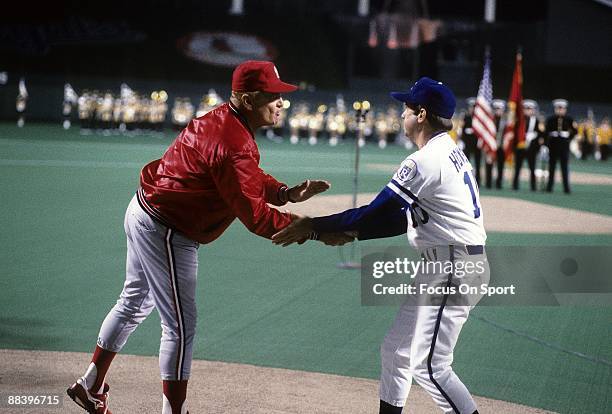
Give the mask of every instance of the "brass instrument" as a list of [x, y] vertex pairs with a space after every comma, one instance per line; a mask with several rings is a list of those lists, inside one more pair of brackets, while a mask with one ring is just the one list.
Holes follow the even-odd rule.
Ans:
[[325, 121], [325, 114], [327, 110], [327, 105], [321, 104], [317, 107], [317, 111], [311, 116], [308, 122], [308, 127], [309, 137], [308, 141], [310, 145], [315, 145], [318, 141], [318, 135], [323, 129]]
[[151, 94], [151, 109], [149, 115], [149, 120], [151, 124], [153, 129], [159, 132], [163, 131], [163, 125], [165, 121], [168, 109], [168, 106], [166, 102], [168, 98], [166, 91], [162, 90], [160, 91], [153, 91]]
[[194, 116], [194, 108], [189, 97], [179, 97], [175, 99], [174, 105], [172, 111], [172, 122], [175, 128], [181, 129], [185, 127]]
[[300, 137], [306, 137], [308, 134], [308, 129], [310, 118], [309, 109], [308, 104], [302, 102], [297, 105], [296, 109], [289, 118], [290, 138], [290, 142], [293, 144], [297, 144]]

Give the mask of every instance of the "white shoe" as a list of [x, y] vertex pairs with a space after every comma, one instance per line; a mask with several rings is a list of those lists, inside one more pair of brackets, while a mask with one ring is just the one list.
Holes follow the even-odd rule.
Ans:
[[104, 383], [102, 392], [98, 394], [92, 393], [89, 390], [85, 378], [81, 377], [71, 386], [67, 390], [68, 396], [78, 405], [86, 410], [89, 414], [112, 414], [107, 405], [109, 397], [109, 388], [108, 384]]

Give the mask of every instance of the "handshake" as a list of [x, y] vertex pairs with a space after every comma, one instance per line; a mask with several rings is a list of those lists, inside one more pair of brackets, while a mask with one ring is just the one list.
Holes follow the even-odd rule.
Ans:
[[312, 224], [312, 218], [308, 217], [299, 216], [292, 213], [294, 219], [290, 225], [272, 236], [272, 242], [277, 245], [288, 246], [294, 243], [302, 244], [311, 239], [315, 239], [320, 241], [329, 246], [340, 246], [353, 241], [357, 236], [356, 232], [349, 232], [327, 233], [317, 234], [313, 231]]
[[[272, 236], [273, 243], [285, 247], [295, 243], [302, 244], [311, 239], [315, 239], [331, 246], [340, 246], [353, 241], [358, 235], [354, 232], [327, 233], [317, 234], [313, 231], [311, 218], [297, 215], [291, 212], [293, 220], [291, 224], [282, 230]], [[321, 180], [307, 180], [300, 184], [287, 190], [287, 200], [293, 202], [300, 202], [305, 201], [315, 195], [325, 191], [330, 188], [329, 182]]]

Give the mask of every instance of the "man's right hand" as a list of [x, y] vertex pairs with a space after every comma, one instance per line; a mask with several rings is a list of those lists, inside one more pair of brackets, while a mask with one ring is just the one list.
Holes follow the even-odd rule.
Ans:
[[296, 215], [292, 214], [293, 222], [286, 227], [271, 237], [274, 244], [281, 245], [284, 247], [297, 242], [303, 243], [309, 236], [312, 231], [312, 219], [308, 217], [299, 217], [295, 218]]

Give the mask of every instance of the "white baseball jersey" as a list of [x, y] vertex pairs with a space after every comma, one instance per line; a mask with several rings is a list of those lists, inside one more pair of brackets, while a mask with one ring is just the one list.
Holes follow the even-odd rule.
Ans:
[[410, 244], [417, 249], [450, 244], [469, 245], [484, 245], [486, 238], [483, 222], [483, 214], [479, 198], [479, 191], [474, 178], [470, 162], [447, 133], [443, 132], [432, 137], [421, 149], [410, 155], [404, 160], [387, 187], [402, 198], [408, 207], [408, 227], [407, 234]]

